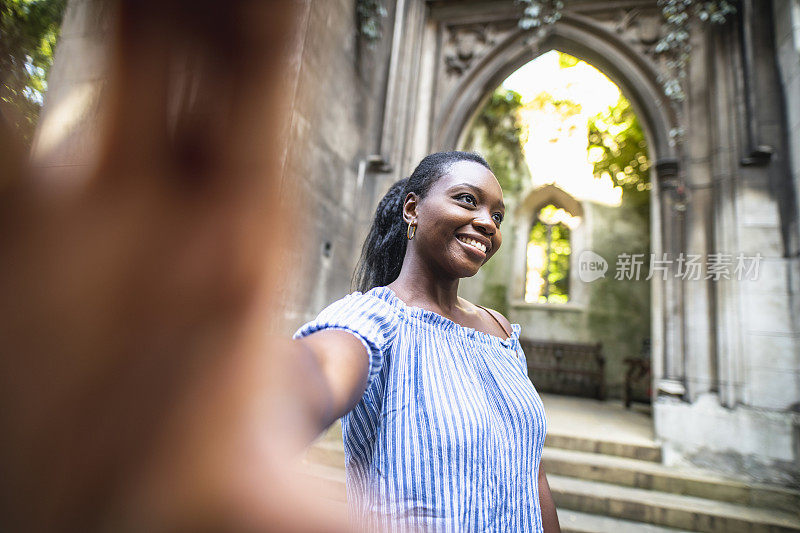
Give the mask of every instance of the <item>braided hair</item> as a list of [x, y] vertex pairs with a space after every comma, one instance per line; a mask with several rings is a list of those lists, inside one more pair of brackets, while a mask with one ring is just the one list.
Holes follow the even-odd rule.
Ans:
[[414, 193], [420, 198], [424, 198], [434, 183], [447, 173], [452, 164], [461, 161], [473, 161], [491, 170], [484, 158], [475, 153], [455, 151], [430, 154], [421, 161], [410, 177], [399, 180], [392, 186], [378, 204], [372, 225], [363, 245], [361, 255], [353, 277], [356, 289], [364, 293], [374, 287], [387, 285], [397, 279], [401, 269], [407, 246], [406, 227], [402, 212], [405, 199], [409, 193]]

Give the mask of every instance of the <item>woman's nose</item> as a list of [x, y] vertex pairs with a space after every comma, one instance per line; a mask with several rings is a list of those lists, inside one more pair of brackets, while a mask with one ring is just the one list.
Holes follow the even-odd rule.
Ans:
[[479, 216], [473, 219], [473, 226], [481, 232], [489, 236], [495, 235], [496, 228], [494, 222], [489, 214]]

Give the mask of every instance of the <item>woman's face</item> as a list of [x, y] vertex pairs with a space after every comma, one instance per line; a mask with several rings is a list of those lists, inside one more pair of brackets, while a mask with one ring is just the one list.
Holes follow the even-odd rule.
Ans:
[[408, 243], [425, 260], [446, 276], [459, 278], [473, 276], [486, 261], [497, 251], [502, 241], [500, 227], [504, 214], [502, 189], [492, 172], [480, 164], [470, 161], [458, 161], [450, 166], [448, 172], [434, 183], [424, 198], [413, 197], [405, 201], [404, 215], [408, 223], [415, 218], [418, 226], [413, 240]]

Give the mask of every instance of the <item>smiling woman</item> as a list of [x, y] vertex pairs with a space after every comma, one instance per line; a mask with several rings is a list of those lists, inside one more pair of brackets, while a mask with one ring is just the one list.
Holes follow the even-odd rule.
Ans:
[[328, 406], [319, 429], [341, 416], [346, 459], [348, 499], [354, 518], [367, 529], [457, 531], [559, 531], [555, 508], [540, 460], [547, 427], [542, 402], [527, 376], [526, 362], [519, 343], [520, 328], [497, 312], [471, 303], [457, 295], [459, 279], [475, 275], [500, 247], [504, 209], [502, 189], [485, 160], [475, 153], [447, 152], [426, 156], [409, 178], [396, 182], [380, 203], [363, 251], [356, 277], [360, 291], [331, 304], [295, 334], [327, 384]]

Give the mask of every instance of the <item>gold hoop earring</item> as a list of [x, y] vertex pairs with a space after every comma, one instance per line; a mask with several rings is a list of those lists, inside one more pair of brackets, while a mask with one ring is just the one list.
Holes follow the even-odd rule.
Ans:
[[411, 222], [413, 223], [409, 223], [407, 231], [407, 239], [409, 240], [413, 239], [414, 235], [415, 235], [416, 229], [417, 226], [415, 222]]

